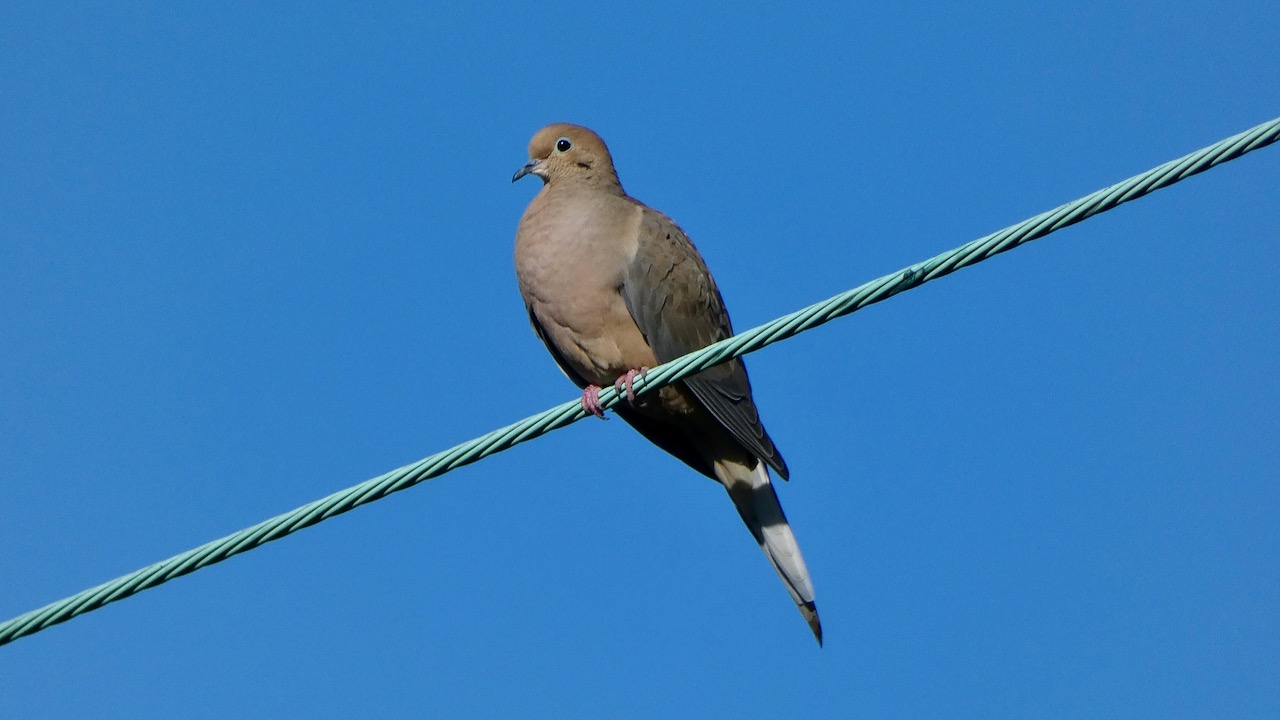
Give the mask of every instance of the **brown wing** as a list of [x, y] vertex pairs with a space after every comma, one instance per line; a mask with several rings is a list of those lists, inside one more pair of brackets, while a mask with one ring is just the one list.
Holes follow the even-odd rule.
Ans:
[[[645, 207], [636, 258], [625, 273], [621, 291], [629, 312], [660, 362], [666, 362], [732, 335], [730, 321], [722, 299], [704, 262], [685, 233], [667, 216]], [[753, 400], [747, 371], [740, 359], [734, 359], [706, 370], [682, 381], [702, 404], [746, 449], [769, 465], [785, 480], [789, 474], [785, 462], [764, 428]]]

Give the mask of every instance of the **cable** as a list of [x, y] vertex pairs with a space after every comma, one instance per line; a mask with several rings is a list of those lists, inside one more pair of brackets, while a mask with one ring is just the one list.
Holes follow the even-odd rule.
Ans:
[[[1031, 241], [1280, 140], [1280, 122], [1278, 118], [1065, 205], [729, 338], [648, 371], [633, 382], [636, 393], [654, 390], [734, 357], [744, 355]], [[300, 507], [240, 531], [19, 616], [0, 624], [0, 646], [285, 536], [582, 419], [586, 414], [576, 399]], [[619, 402], [619, 393], [611, 386], [600, 393], [601, 406], [608, 408]]]

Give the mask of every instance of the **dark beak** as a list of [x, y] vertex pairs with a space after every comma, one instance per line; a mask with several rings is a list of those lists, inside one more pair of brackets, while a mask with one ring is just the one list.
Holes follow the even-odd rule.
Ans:
[[535, 159], [530, 161], [520, 168], [514, 175], [512, 179], [513, 183], [526, 175], [530, 174], [539, 164], [541, 160]]

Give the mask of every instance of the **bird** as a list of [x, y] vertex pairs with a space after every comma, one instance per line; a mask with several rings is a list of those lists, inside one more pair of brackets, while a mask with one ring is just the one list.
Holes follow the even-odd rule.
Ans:
[[568, 123], [553, 123], [537, 131], [528, 145], [528, 161], [515, 172], [512, 182], [532, 174], [544, 183], [523, 214], [516, 232], [514, 255], [517, 279], [531, 325], [565, 375], [583, 390], [581, 404], [588, 413], [604, 418], [598, 392], [613, 383], [628, 399], [612, 409], [651, 442], [724, 487], [742, 519], [782, 581], [821, 647], [822, 631], [809, 572], [772, 483], [769, 469], [788, 480], [790, 470], [761, 422], [743, 360], [735, 358], [653, 392], [636, 396], [632, 386], [648, 369], [733, 335], [724, 302], [705, 262], [685, 232], [667, 216], [625, 193], [604, 140], [590, 128]]

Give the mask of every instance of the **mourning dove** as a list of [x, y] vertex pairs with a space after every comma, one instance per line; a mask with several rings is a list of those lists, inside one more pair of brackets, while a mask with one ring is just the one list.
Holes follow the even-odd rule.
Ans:
[[513, 182], [528, 174], [542, 178], [544, 185], [523, 214], [516, 236], [515, 259], [519, 285], [533, 328], [565, 374], [582, 389], [585, 410], [602, 417], [598, 395], [600, 388], [614, 383], [630, 400], [613, 408], [622, 418], [652, 442], [725, 487], [742, 518], [785, 585], [821, 646], [822, 633], [808, 570], [770, 480], [769, 467], [786, 480], [788, 468], [759, 419], [744, 364], [737, 358], [639, 398], [631, 391], [632, 379], [647, 369], [733, 335], [728, 314], [706, 264], [681, 228], [665, 215], [629, 197], [622, 188], [604, 141], [586, 127], [560, 123], [538, 130], [529, 144], [529, 161], [514, 174]]

